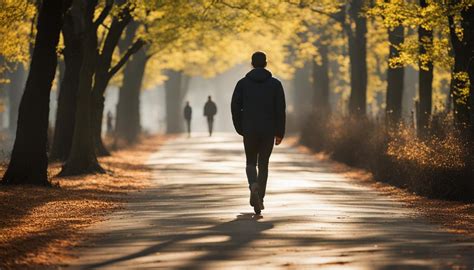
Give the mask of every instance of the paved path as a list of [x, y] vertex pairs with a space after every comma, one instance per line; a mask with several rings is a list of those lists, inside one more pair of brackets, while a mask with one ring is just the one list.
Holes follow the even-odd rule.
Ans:
[[248, 193], [244, 172], [244, 160], [240, 138], [229, 134], [219, 134], [212, 138], [202, 136], [189, 139], [183, 137], [169, 142], [148, 161], [156, 170], [153, 188], [135, 195], [125, 209], [113, 215], [111, 219], [92, 228], [90, 232], [99, 233], [106, 232], [106, 236], [78, 250], [79, 258], [72, 264], [71, 269], [302, 269], [474, 269], [474, 243], [462, 242], [459, 236], [442, 232], [439, 228], [416, 216], [413, 211], [367, 187], [358, 186], [340, 174], [330, 172], [326, 166], [286, 145], [276, 148], [271, 160], [271, 168], [265, 208], [262, 217], [254, 217], [248, 202]]

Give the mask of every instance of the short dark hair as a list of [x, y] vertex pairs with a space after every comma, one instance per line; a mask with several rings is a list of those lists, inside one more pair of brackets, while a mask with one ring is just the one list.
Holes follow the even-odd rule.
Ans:
[[253, 67], [256, 68], [262, 68], [266, 67], [267, 63], [266, 61], [266, 57], [265, 53], [264, 53], [260, 51], [256, 51], [252, 56], [252, 62], [251, 62]]

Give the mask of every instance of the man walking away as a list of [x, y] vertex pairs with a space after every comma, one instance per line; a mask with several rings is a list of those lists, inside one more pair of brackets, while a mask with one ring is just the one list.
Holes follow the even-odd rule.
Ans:
[[191, 135], [191, 127], [192, 109], [190, 105], [188, 100], [184, 109], [184, 120], [185, 118], [187, 128], [188, 136], [189, 138]]
[[214, 116], [216, 115], [217, 111], [217, 107], [216, 105], [212, 100], [211, 96], [208, 96], [208, 100], [205, 104], [204, 109], [204, 116], [208, 117], [207, 118], [209, 134], [209, 136], [212, 136], [213, 128]]
[[262, 52], [255, 52], [252, 56], [252, 65], [254, 68], [242, 79], [236, 85], [232, 98], [231, 107], [233, 124], [237, 132], [243, 136], [244, 147], [246, 156], [246, 172], [251, 193], [250, 198], [250, 203], [254, 208], [255, 214], [260, 214], [264, 208], [263, 199], [265, 195], [268, 173], [268, 165], [270, 156], [273, 148], [273, 144], [279, 145], [284, 137], [285, 127], [286, 109], [284, 91], [281, 82], [272, 76], [271, 72], [266, 69], [266, 55]]

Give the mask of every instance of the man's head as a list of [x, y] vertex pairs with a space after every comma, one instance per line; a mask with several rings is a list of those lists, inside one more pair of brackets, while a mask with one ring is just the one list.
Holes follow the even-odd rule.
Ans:
[[253, 67], [256, 68], [265, 68], [267, 64], [266, 59], [266, 54], [260, 51], [256, 51], [252, 56], [252, 62], [251, 62]]
[[189, 106], [189, 101], [186, 101], [186, 105]]
[[208, 96], [208, 100], [211, 101], [212, 100], [211, 96]]

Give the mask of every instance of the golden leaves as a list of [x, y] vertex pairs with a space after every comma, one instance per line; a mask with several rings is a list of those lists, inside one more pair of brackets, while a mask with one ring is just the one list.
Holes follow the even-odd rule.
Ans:
[[2, 0], [0, 3], [0, 36], [2, 37], [0, 40], [0, 56], [3, 56], [6, 62], [27, 62], [29, 58], [29, 48], [31, 32], [34, 28], [32, 26], [32, 21], [35, 11], [35, 7], [26, 0]]

